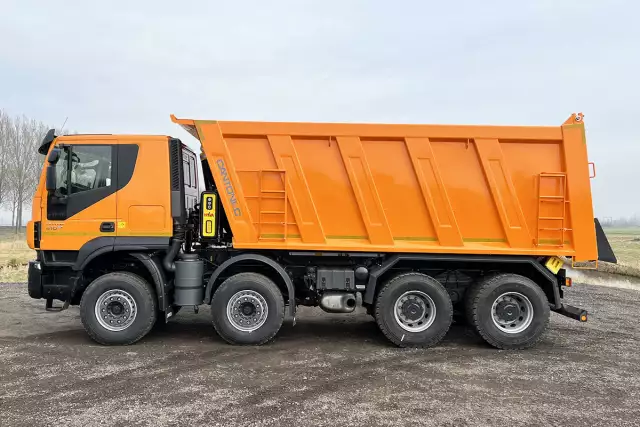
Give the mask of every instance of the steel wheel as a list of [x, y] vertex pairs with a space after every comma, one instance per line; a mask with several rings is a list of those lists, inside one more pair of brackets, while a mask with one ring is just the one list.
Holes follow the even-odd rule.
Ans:
[[529, 299], [523, 294], [516, 292], [506, 292], [501, 295], [493, 302], [491, 311], [493, 323], [501, 330], [509, 334], [516, 334], [521, 332], [528, 328], [533, 320], [534, 314], [533, 306]]
[[436, 316], [436, 309], [435, 304], [431, 298], [426, 293], [419, 291], [407, 291], [400, 296], [396, 301], [394, 307], [394, 315], [396, 320], [401, 328], [409, 332], [422, 332], [431, 326]]
[[451, 298], [445, 288], [435, 279], [427, 275], [415, 272], [410, 272], [393, 277], [384, 284], [376, 297], [375, 304], [375, 319], [381, 331], [391, 342], [400, 347], [415, 347], [426, 348], [438, 344], [446, 334], [451, 324], [453, 311]]
[[223, 339], [232, 344], [247, 345], [260, 345], [271, 341], [275, 336], [283, 323], [285, 311], [284, 297], [281, 291], [272, 280], [261, 274], [249, 272], [242, 272], [229, 277], [218, 287], [213, 296], [211, 303], [212, 322], [216, 331]]
[[252, 332], [260, 328], [266, 322], [268, 315], [268, 307], [265, 298], [257, 292], [252, 290], [243, 290], [234, 294], [230, 299], [227, 305], [227, 318], [233, 327], [244, 332]]
[[95, 304], [95, 315], [99, 324], [107, 330], [116, 332], [127, 329], [134, 321], [137, 315], [137, 310], [135, 300], [128, 292], [118, 289], [114, 289], [105, 292], [99, 296]]

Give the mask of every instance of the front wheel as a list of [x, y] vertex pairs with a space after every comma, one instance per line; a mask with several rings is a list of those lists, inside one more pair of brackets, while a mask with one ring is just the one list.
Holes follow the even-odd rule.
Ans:
[[546, 295], [538, 285], [526, 277], [514, 274], [500, 274], [484, 280], [474, 285], [468, 290], [465, 307], [468, 322], [485, 341], [496, 348], [505, 349], [523, 349], [533, 346], [540, 338], [548, 325], [550, 310]]
[[426, 275], [418, 273], [408, 273], [397, 276], [386, 283], [377, 296], [375, 306], [375, 319], [380, 329], [387, 338], [399, 347], [417, 347], [426, 348], [438, 344], [446, 334], [452, 322], [452, 302], [445, 288], [436, 280]]
[[250, 345], [260, 345], [271, 341], [276, 335], [283, 323], [285, 310], [283, 295], [274, 282], [266, 276], [255, 273], [239, 273], [226, 279], [214, 293], [211, 304], [212, 321], [215, 329], [222, 338], [231, 344]]
[[99, 277], [89, 284], [83, 294], [80, 304], [80, 312], [82, 324], [91, 338], [102, 345], [126, 345], [134, 343], [146, 335], [152, 328], [156, 320], [156, 297], [149, 284], [139, 276], [128, 272], [113, 272]]

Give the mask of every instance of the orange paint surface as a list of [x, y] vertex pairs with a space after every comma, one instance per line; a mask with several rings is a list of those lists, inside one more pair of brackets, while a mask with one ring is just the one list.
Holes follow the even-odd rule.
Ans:
[[556, 255], [575, 257], [576, 261], [594, 260], [597, 255], [587, 152], [581, 115], [574, 115], [561, 126], [550, 127], [409, 125], [242, 122], [210, 121], [172, 118], [202, 143], [234, 235], [233, 247], [245, 249], [278, 249], [332, 251], [423, 252], [469, 254]]

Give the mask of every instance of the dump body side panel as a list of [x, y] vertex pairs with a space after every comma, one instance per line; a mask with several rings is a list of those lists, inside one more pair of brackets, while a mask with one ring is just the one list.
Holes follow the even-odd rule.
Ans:
[[419, 252], [474, 254], [550, 255], [574, 256], [576, 260], [594, 260], [597, 255], [584, 127], [574, 116], [561, 127], [450, 126], [410, 125], [230, 122], [174, 120], [201, 140], [233, 232], [233, 247], [245, 249], [284, 249], [330, 251]]

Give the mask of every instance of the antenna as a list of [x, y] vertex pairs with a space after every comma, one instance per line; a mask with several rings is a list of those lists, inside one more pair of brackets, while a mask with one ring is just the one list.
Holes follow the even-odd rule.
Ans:
[[64, 121], [60, 129], [61, 133], [63, 132], [64, 128], [65, 125], [68, 119], [68, 116], [67, 116]]

